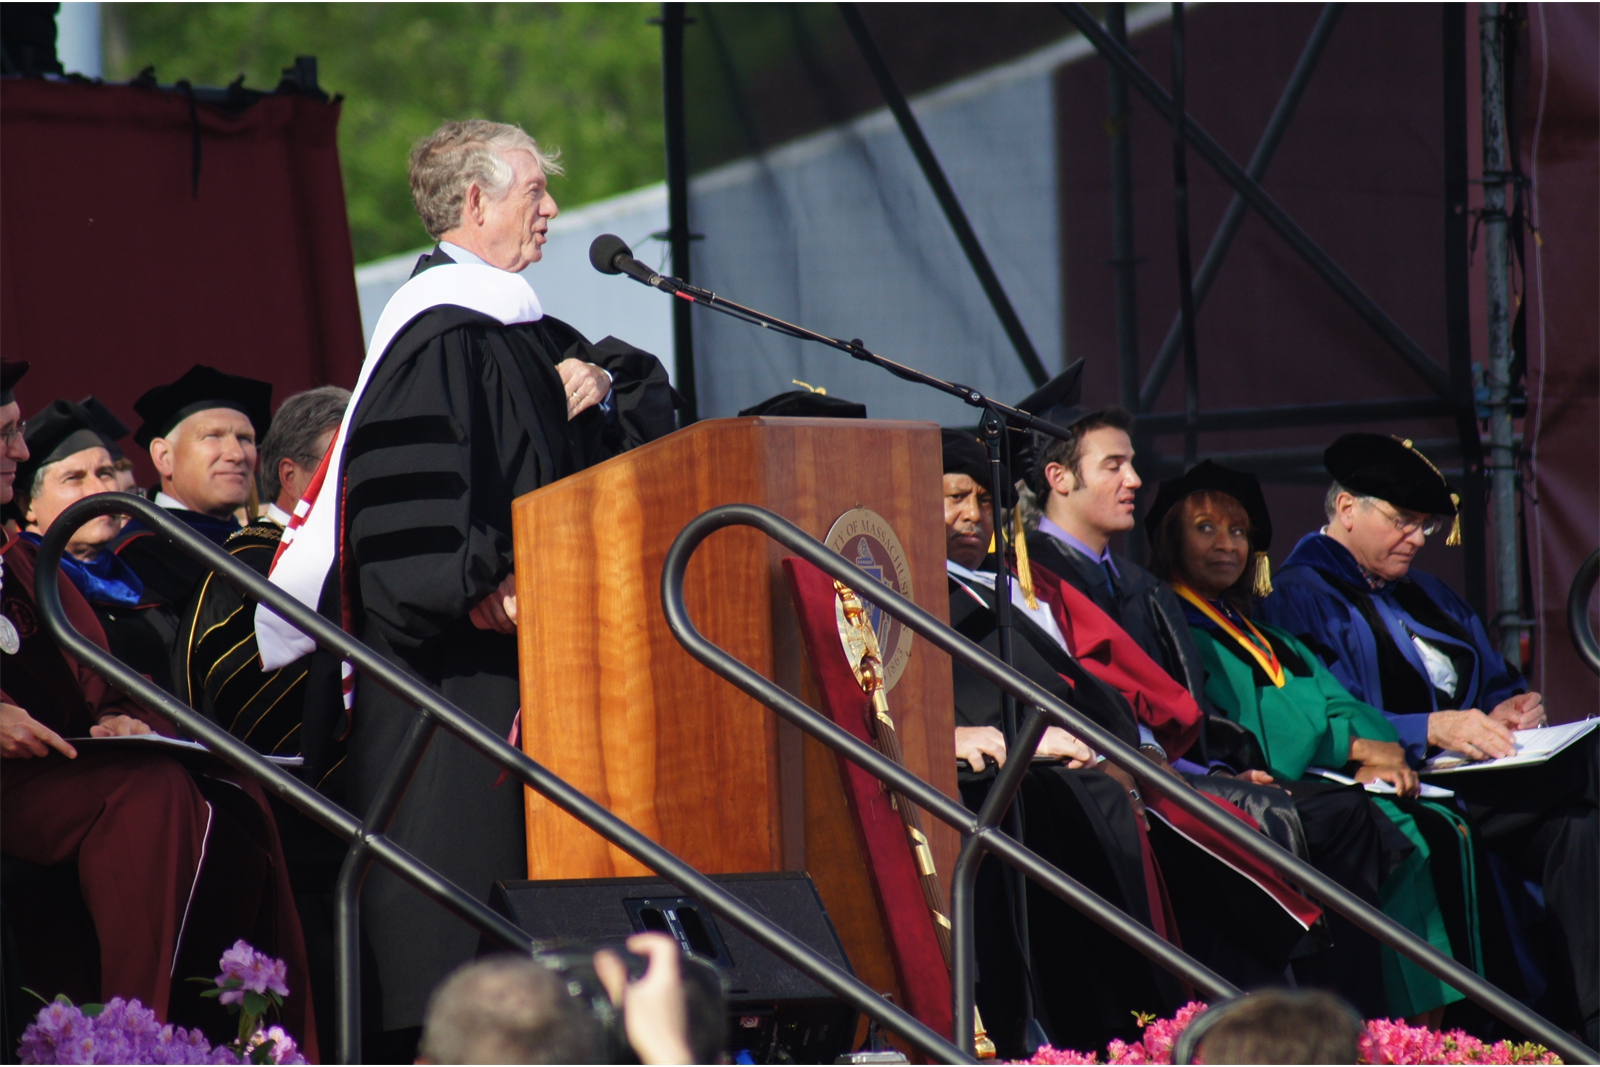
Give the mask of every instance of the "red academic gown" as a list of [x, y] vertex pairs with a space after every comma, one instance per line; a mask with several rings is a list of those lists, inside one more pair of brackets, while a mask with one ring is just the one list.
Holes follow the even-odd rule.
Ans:
[[[275, 824], [259, 786], [215, 761], [193, 772], [168, 756], [84, 751], [75, 761], [61, 755], [5, 760], [0, 775], [0, 847], [8, 855], [46, 868], [75, 862], [80, 889], [98, 940], [99, 996], [140, 1000], [162, 1019], [203, 1026], [214, 1041], [228, 1036], [213, 1001], [200, 1001], [188, 977], [214, 976], [221, 951], [239, 937], [286, 961], [290, 989], [281, 1020], [314, 1063], [317, 1051], [304, 944]], [[19, 652], [4, 657], [2, 698], [67, 738], [88, 736], [90, 727], [107, 715], [129, 714], [168, 736], [176, 733], [164, 719], [134, 704], [62, 650], [42, 627], [34, 596], [35, 547], [14, 537], [3, 546], [3, 611], [21, 636]], [[46, 996], [58, 991], [39, 979], [73, 975], [72, 950], [86, 939], [48, 922], [29, 922], [25, 896], [22, 909], [10, 909], [28, 977]], [[63, 576], [58, 584], [65, 613], [78, 632], [105, 649], [105, 635], [91, 607]]]

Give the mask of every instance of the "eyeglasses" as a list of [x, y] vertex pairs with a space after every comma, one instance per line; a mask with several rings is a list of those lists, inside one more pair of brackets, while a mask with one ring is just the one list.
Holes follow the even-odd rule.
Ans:
[[9, 429], [0, 430], [0, 441], [3, 441], [4, 446], [9, 447], [16, 439], [25, 435], [28, 425], [27, 420], [21, 420]]
[[1426, 537], [1435, 535], [1443, 528], [1446, 520], [1437, 516], [1424, 516], [1420, 518], [1408, 518], [1399, 514], [1384, 502], [1374, 500], [1374, 505], [1393, 525], [1396, 531], [1407, 537], [1419, 531]]

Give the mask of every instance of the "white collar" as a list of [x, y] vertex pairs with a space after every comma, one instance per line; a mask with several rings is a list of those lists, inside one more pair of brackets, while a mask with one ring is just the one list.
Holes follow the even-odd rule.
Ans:
[[990, 589], [994, 589], [997, 579], [995, 572], [976, 571], [971, 570], [947, 558], [945, 562], [948, 573], [955, 575], [958, 579], [963, 578], [975, 581]]
[[190, 511], [194, 510], [185, 503], [162, 491], [158, 491], [153, 502], [159, 506], [171, 510], [181, 510]]
[[291, 518], [290, 514], [282, 509], [275, 503], [268, 503], [262, 513], [266, 518], [280, 526], [287, 528]]

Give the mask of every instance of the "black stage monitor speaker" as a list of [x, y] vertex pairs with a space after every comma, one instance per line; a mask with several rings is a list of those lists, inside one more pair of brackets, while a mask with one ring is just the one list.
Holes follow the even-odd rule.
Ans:
[[[738, 930], [672, 883], [649, 877], [633, 878], [495, 882], [489, 904], [536, 940], [595, 947], [617, 945], [631, 934], [653, 930], [672, 935], [686, 953], [711, 965], [721, 974], [729, 1012], [728, 1050], [735, 1063], [828, 1063], [850, 1050], [858, 1020], [854, 1009]], [[784, 872], [710, 875], [711, 880], [835, 965], [853, 974], [838, 937], [808, 874]]]

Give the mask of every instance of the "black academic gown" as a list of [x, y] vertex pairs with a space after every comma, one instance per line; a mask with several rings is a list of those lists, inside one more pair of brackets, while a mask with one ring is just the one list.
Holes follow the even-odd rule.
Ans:
[[[96, 604], [96, 613], [105, 628], [112, 652], [167, 691], [175, 690], [170, 664], [179, 642], [180, 623], [185, 609], [209, 571], [202, 562], [160, 537], [135, 518], [126, 524], [108, 547], [139, 576], [145, 587], [138, 607]], [[184, 509], [168, 508], [168, 513], [220, 547], [240, 527], [232, 518], [222, 519]]]
[[[519, 703], [516, 636], [476, 629], [467, 616], [513, 569], [511, 504], [515, 498], [673, 429], [672, 391], [656, 358], [611, 337], [594, 344], [557, 319], [508, 326], [461, 307], [439, 307], [420, 315], [395, 341], [358, 402], [345, 448], [344, 565], [353, 625], [363, 641], [502, 737], [508, 737]], [[527, 877], [523, 790], [513, 781], [495, 786], [500, 770], [444, 730], [434, 736], [392, 825], [392, 836], [415, 855], [484, 901], [494, 880]], [[362, 920], [377, 962], [385, 1030], [418, 1026], [433, 987], [476, 950], [479, 933], [387, 872], [375, 869], [366, 884]], [[348, 786], [357, 811], [369, 806], [393, 765], [416, 712], [377, 684], [358, 681], [349, 737]], [[612, 374], [617, 409], [611, 422], [595, 407], [569, 422], [556, 363], [570, 356], [598, 364]], [[417, 270], [451, 262], [436, 251]]]
[[[1036, 987], [1035, 1015], [1056, 1047], [1095, 1048], [1116, 1037], [1134, 1041], [1139, 1033], [1129, 1005], [1151, 1005], [1145, 1010], [1166, 1014], [1181, 1006], [1185, 991], [1169, 974], [1054, 895], [1029, 884], [1029, 928]], [[1099, 769], [1040, 764], [1024, 780], [1021, 793], [1025, 816], [1024, 838], [1029, 847], [1147, 927], [1152, 924], [1136, 817], [1121, 784]], [[1011, 913], [1011, 889], [998, 861], [990, 858], [979, 869], [974, 915], [979, 978], [976, 991], [979, 1010], [1003, 1058], [1023, 1055], [1022, 1014], [1026, 1001], [1019, 943]], [[1071, 704], [1131, 746], [1139, 742], [1132, 712], [1120, 696], [1083, 670], [1018, 611], [1014, 620], [1013, 663], [1020, 672]], [[956, 725], [1001, 727], [1000, 690], [957, 661], [953, 674]], [[996, 655], [998, 646], [992, 591], [973, 587], [988, 603], [980, 605], [952, 578], [949, 598], [952, 627]], [[965, 805], [976, 811], [988, 794], [997, 773], [992, 766], [981, 772], [961, 772], [960, 785]]]

